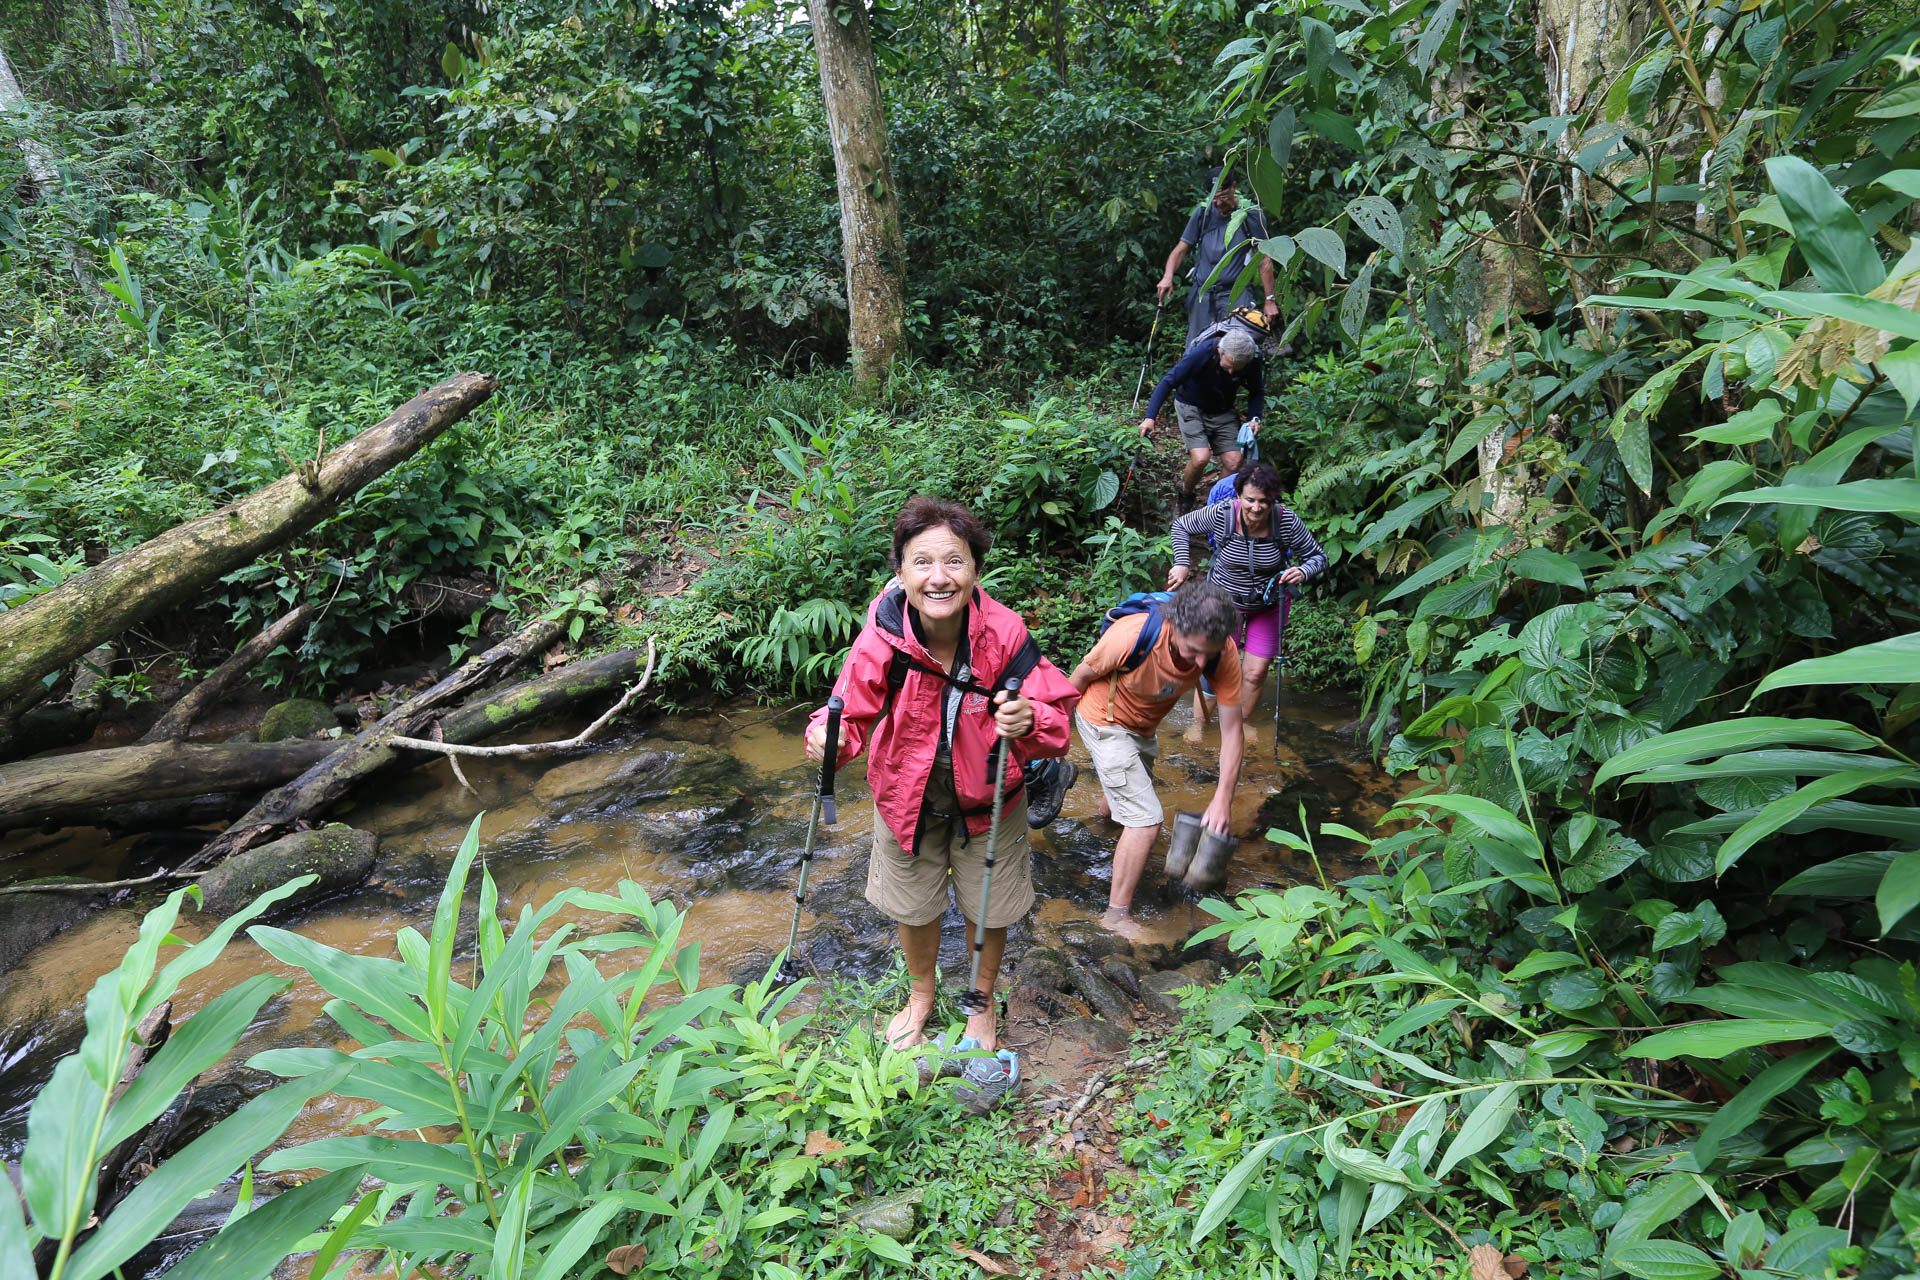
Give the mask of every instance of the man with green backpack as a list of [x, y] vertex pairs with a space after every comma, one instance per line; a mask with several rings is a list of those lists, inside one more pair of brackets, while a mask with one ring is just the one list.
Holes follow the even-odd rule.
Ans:
[[1243, 756], [1240, 655], [1232, 636], [1240, 621], [1232, 597], [1211, 582], [1195, 581], [1174, 592], [1138, 593], [1109, 610], [1100, 638], [1067, 679], [1083, 696], [1074, 717], [1103, 789], [1103, 808], [1123, 829], [1116, 846], [1105, 927], [1131, 939], [1141, 932], [1131, 913], [1132, 899], [1165, 816], [1151, 777], [1158, 725], [1168, 712], [1206, 676], [1218, 692], [1221, 733], [1218, 783], [1201, 822], [1206, 829], [1225, 835]]

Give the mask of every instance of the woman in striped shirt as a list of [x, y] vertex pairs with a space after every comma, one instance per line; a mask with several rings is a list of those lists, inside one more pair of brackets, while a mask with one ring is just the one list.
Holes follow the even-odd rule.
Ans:
[[1248, 713], [1256, 705], [1268, 668], [1278, 654], [1290, 599], [1286, 588], [1316, 579], [1328, 566], [1325, 552], [1297, 516], [1278, 502], [1279, 478], [1273, 466], [1253, 461], [1235, 476], [1235, 495], [1177, 518], [1172, 529], [1174, 564], [1167, 579], [1168, 590], [1176, 589], [1190, 577], [1190, 542], [1203, 537], [1214, 550], [1207, 578], [1227, 591], [1241, 607], [1243, 626], [1238, 638], [1242, 654], [1243, 685], [1240, 706]]

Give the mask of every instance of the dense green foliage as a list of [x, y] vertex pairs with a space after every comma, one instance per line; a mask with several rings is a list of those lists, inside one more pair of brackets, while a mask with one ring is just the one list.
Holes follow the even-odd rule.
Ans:
[[[1700, 1280], [1732, 1272], [1886, 1277], [1911, 1272], [1919, 1223], [1920, 655], [1920, 424], [1919, 95], [1911, 9], [1859, 0], [1612, 6], [1613, 37], [1563, 68], [1568, 31], [1603, 6], [1273, 2], [1103, 12], [1064, 3], [1006, 13], [902, 3], [875, 11], [911, 256], [912, 361], [865, 402], [808, 362], [840, 353], [836, 212], [804, 29], [777, 7], [183, 7], [149, 14], [153, 76], [60, 57], [44, 11], [0, 10], [45, 111], [28, 125], [68, 158], [63, 190], [0, 224], [0, 604], [28, 596], [84, 563], [261, 482], [454, 367], [498, 372], [500, 400], [297, 548], [234, 577], [209, 624], [237, 632], [298, 598], [331, 604], [280, 676], [323, 685], [363, 660], [449, 575], [483, 575], [502, 609], [536, 608], [603, 566], [636, 571], [595, 638], [663, 635], [681, 678], [810, 691], [829, 673], [883, 574], [884, 511], [920, 487], [966, 499], [999, 531], [987, 585], [1024, 610], [1056, 657], [1086, 643], [1100, 603], [1154, 583], [1165, 535], [1119, 412], [1151, 314], [1139, 295], [1194, 188], [1198, 144], [1217, 143], [1267, 210], [1294, 344], [1266, 441], [1335, 571], [1296, 624], [1296, 666], [1338, 680], [1349, 641], [1388, 764], [1424, 784], [1379, 835], [1327, 829], [1374, 859], [1375, 873], [1217, 905], [1250, 969], [1197, 1007], [1163, 1080], [1140, 1095], [1137, 1275], [1418, 1274], [1484, 1240], [1564, 1273]], [[678, 1219], [642, 1202], [659, 1256], [747, 1266], [773, 1193], [743, 1093], [715, 1140], [741, 1161]], [[590, 1196], [557, 1161], [513, 1166], [499, 1133], [474, 1131], [492, 1241], [506, 1212], [555, 1215]], [[702, 1046], [728, 1065], [789, 1071], [770, 990], [721, 994], [740, 1040]], [[652, 1156], [595, 1155], [677, 1211], [695, 1187]], [[637, 992], [581, 1051], [626, 1063]], [[825, 1174], [789, 1205], [818, 1229]]]

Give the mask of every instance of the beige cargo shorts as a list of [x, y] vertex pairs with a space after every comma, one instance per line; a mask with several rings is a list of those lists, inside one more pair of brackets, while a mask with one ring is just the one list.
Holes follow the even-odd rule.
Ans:
[[1157, 756], [1157, 739], [1152, 735], [1140, 735], [1120, 725], [1106, 726], [1090, 723], [1076, 711], [1074, 719], [1105, 795], [1112, 819], [1123, 827], [1152, 827], [1164, 821], [1164, 811], [1155, 790], [1152, 769]]
[[[869, 903], [900, 925], [917, 926], [935, 922], [945, 913], [951, 888], [964, 917], [973, 921], [980, 910], [981, 891], [985, 874], [988, 837], [984, 832], [969, 839], [951, 786], [952, 772], [947, 755], [936, 758], [920, 817], [919, 854], [904, 851], [877, 812], [865, 895]], [[986, 928], [1006, 928], [1029, 913], [1035, 902], [1023, 791], [1004, 801], [985, 922]]]

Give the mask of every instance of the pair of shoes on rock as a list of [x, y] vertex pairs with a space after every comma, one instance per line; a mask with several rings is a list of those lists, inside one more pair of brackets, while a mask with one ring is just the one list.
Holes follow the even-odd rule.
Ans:
[[1028, 765], [1027, 786], [1029, 801], [1027, 818], [1030, 829], [1046, 827], [1059, 817], [1067, 793], [1077, 779], [1078, 768], [1073, 762], [1063, 759], [1043, 759]]

